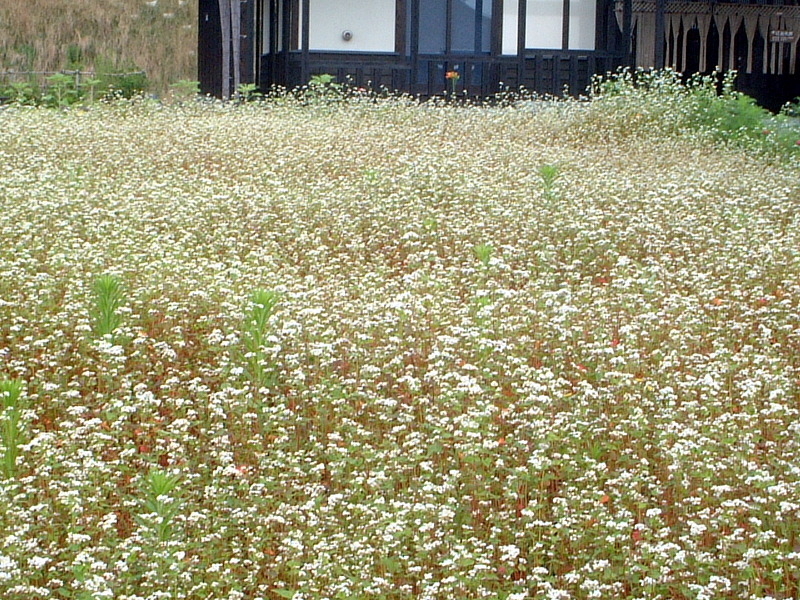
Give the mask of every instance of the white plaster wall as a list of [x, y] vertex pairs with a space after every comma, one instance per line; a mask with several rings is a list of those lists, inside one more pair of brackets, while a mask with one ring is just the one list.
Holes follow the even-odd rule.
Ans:
[[526, 15], [526, 48], [535, 49], [562, 49], [562, 22], [563, 0], [528, 0]]
[[518, 13], [519, 7], [518, 0], [506, 0], [503, 4], [502, 31], [502, 53], [507, 54], [516, 55], [518, 48]]
[[[395, 52], [395, 0], [310, 0], [309, 13], [309, 50], [359, 51], [368, 52]], [[352, 31], [352, 39], [346, 42], [341, 35], [345, 31]]]
[[570, 0], [569, 49], [586, 50], [595, 50], [596, 9], [596, 0]]

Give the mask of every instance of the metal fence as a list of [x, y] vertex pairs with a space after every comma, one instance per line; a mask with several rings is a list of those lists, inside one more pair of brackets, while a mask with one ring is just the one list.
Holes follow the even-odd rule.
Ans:
[[48, 79], [56, 75], [64, 75], [73, 78], [75, 87], [79, 88], [87, 82], [100, 80], [107, 81], [110, 79], [119, 79], [136, 76], [146, 77], [146, 71], [137, 71], [118, 73], [98, 73], [95, 71], [72, 70], [50, 71], [37, 71], [27, 70], [23, 71], [11, 70], [0, 71], [0, 83], [8, 84], [18, 82], [23, 82], [36, 83], [42, 88], [48, 88]]

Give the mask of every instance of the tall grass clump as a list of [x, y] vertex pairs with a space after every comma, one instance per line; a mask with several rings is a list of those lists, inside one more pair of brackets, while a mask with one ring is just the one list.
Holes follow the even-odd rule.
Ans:
[[1, 433], [4, 450], [2, 468], [3, 474], [6, 479], [16, 477], [16, 462], [19, 455], [19, 447], [22, 435], [20, 430], [22, 383], [19, 379], [5, 379], [0, 381], [0, 403], [2, 423]]
[[122, 284], [118, 277], [111, 275], [102, 275], [95, 280], [93, 288], [94, 296], [94, 304], [91, 310], [94, 332], [98, 337], [113, 336], [116, 330], [122, 323], [122, 317], [119, 310], [124, 301], [124, 294]]
[[165, 92], [169, 84], [180, 79], [194, 78], [196, 73], [197, 15], [198, 5], [196, 1], [182, 0], [25, 0], [0, 0], [0, 70], [59, 71], [63, 69], [93, 71], [104, 81], [119, 89], [141, 84], [141, 81], [122, 81], [107, 74], [137, 71], [146, 71], [153, 92]]
[[556, 182], [561, 178], [561, 173], [558, 166], [550, 164], [542, 164], [539, 167], [537, 172], [540, 178], [544, 196], [546, 200], [550, 201], [556, 199], [557, 195], [556, 188]]
[[167, 542], [174, 536], [174, 520], [182, 508], [181, 495], [178, 487], [181, 477], [175, 474], [169, 474], [158, 468], [152, 468], [148, 473], [141, 487], [146, 512], [138, 516], [137, 520], [143, 527], [151, 532], [157, 542]]
[[243, 357], [245, 372], [255, 391], [272, 386], [275, 382], [276, 370], [271, 363], [271, 355], [267, 349], [271, 332], [270, 320], [274, 313], [280, 298], [279, 294], [275, 291], [259, 289], [251, 293], [249, 310], [245, 318], [242, 329], [242, 340], [244, 348]]

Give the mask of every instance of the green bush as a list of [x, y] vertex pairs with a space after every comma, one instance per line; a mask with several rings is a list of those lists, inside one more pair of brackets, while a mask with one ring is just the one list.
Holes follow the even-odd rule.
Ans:
[[680, 73], [667, 69], [659, 71], [631, 71], [626, 69], [595, 80], [592, 87], [593, 106], [587, 117], [596, 121], [599, 129], [621, 137], [636, 136], [661, 132], [666, 135], [687, 135], [700, 141], [733, 144], [769, 152], [783, 154], [799, 150], [800, 128], [787, 114], [774, 115], [756, 104], [755, 100], [735, 90], [735, 73], [713, 74], [708, 76], [696, 75], [685, 81]]

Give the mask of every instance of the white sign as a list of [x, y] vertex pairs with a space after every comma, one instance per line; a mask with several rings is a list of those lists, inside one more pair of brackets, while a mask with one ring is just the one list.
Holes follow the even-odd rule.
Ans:
[[785, 30], [771, 30], [770, 33], [770, 41], [773, 42], [786, 43], [790, 43], [794, 41], [794, 32]]

